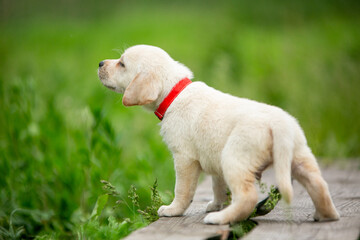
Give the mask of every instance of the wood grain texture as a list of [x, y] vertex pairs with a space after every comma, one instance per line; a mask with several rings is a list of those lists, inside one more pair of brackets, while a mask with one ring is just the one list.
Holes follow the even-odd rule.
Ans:
[[146, 227], [136, 231], [124, 239], [129, 240], [145, 239], [158, 240], [180, 240], [184, 239], [189, 240], [199, 240], [214, 236], [219, 235], [223, 232], [228, 232], [230, 229], [228, 225], [205, 225], [203, 222], [204, 217], [206, 216], [205, 211], [207, 203], [212, 200], [212, 195], [211, 180], [208, 176], [197, 188], [193, 201], [183, 217], [164, 217]]
[[[241, 239], [247, 240], [286, 239], [306, 239], [329, 240], [333, 239], [348, 240], [358, 240], [360, 235], [360, 171], [357, 163], [354, 167], [342, 170], [334, 167], [326, 168], [322, 168], [323, 175], [329, 186], [334, 203], [340, 214], [341, 218], [339, 221], [331, 222], [313, 222], [314, 207], [309, 196], [305, 190], [298, 182], [294, 181], [294, 197], [291, 207], [287, 206], [281, 201], [269, 215], [253, 218], [259, 225]], [[206, 203], [212, 199], [211, 181], [208, 176], [198, 187], [194, 200], [190, 207], [182, 217], [162, 218], [146, 227], [134, 232], [126, 238], [127, 240], [142, 239], [159, 239], [163, 240], [168, 239], [206, 239], [214, 236], [229, 233], [230, 227], [226, 225], [219, 226], [202, 224], [205, 216]], [[269, 185], [274, 183], [273, 171], [270, 169], [263, 174], [263, 181]]]
[[[322, 173], [329, 186], [330, 191], [335, 205], [341, 216], [340, 221], [330, 222], [313, 222], [313, 214], [315, 209], [309, 196], [305, 190], [298, 182], [294, 181], [294, 199], [290, 209], [281, 201], [272, 212], [265, 216], [253, 218], [260, 224], [242, 239], [246, 240], [261, 239], [316, 239], [318, 240], [323, 239], [357, 240], [360, 233], [360, 173], [359, 168], [355, 166], [354, 168], [345, 170], [340, 170], [336, 168], [322, 168]], [[269, 178], [265, 174], [264, 178]]]

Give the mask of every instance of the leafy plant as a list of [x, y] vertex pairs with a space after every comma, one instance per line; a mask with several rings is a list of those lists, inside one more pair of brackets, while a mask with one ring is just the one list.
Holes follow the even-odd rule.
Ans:
[[[279, 201], [281, 199], [281, 195], [278, 189], [274, 185], [270, 185], [270, 189], [268, 192], [268, 196], [257, 204], [252, 213], [248, 218], [235, 224], [231, 226], [231, 236], [229, 236], [229, 239], [237, 239], [242, 237], [252, 230], [255, 226], [256, 228], [257, 223], [250, 218], [252, 218], [258, 216], [266, 215], [267, 214], [274, 209], [276, 205]], [[259, 181], [258, 184], [262, 193], [266, 192], [268, 188], [266, 183]]]
[[273, 210], [281, 198], [281, 195], [278, 189], [273, 185], [271, 185], [270, 190], [268, 193], [269, 196], [266, 201], [264, 205], [265, 209], [268, 210]]
[[140, 212], [144, 218], [150, 223], [155, 221], [159, 219], [159, 217], [157, 213], [158, 209], [164, 204], [161, 198], [157, 189], [158, 187], [157, 178], [151, 188], [151, 204], [148, 206], [143, 210], [138, 210], [139, 214]]
[[109, 198], [109, 194], [104, 194], [99, 196], [97, 200], [91, 215], [89, 219], [82, 225], [80, 227], [77, 234], [78, 239], [82, 240], [83, 239], [105, 239], [116, 240], [121, 238], [129, 234], [131, 225], [131, 222], [128, 218], [122, 221], [118, 221], [114, 216], [109, 216], [104, 222], [100, 218], [103, 211], [104, 210]]
[[228, 237], [228, 239], [238, 239], [244, 236], [248, 233], [254, 228], [256, 227], [257, 223], [254, 221], [250, 219], [247, 219], [231, 226], [231, 231]]
[[8, 239], [15, 240], [20, 239], [22, 235], [25, 231], [25, 229], [23, 226], [17, 227], [14, 226], [13, 222], [14, 214], [19, 211], [25, 211], [21, 209], [16, 209], [12, 211], [10, 215], [9, 225], [9, 229], [3, 228], [5, 227], [0, 226], [0, 239]]
[[[281, 195], [278, 189], [278, 188], [271, 184], [270, 189], [268, 192], [268, 196], [263, 200], [258, 203], [255, 208], [253, 212], [250, 216], [250, 218], [253, 217], [264, 215], [268, 214], [268, 213], [274, 209], [276, 205], [279, 201], [281, 199]], [[264, 189], [267, 189], [267, 185], [265, 183], [261, 183], [260, 181], [260, 188], [263, 193], [267, 190]]]
[[[117, 187], [118, 197], [110, 195], [96, 223], [107, 227], [111, 215], [120, 224], [127, 218], [136, 219], [129, 229], [136, 229], [135, 223], [146, 224], [148, 220], [136, 210], [152, 205], [146, 186], [157, 176], [159, 190], [172, 192], [175, 180], [171, 156], [158, 133], [157, 119], [140, 110], [121, 107], [121, 96], [102, 87], [96, 74], [97, 63], [104, 58], [119, 58], [119, 52], [112, 49], [122, 49], [140, 42], [152, 43], [165, 49], [175, 58], [189, 66], [195, 74], [196, 78], [222, 91], [282, 107], [297, 118], [305, 131], [311, 148], [326, 163], [359, 156], [360, 126], [360, 103], [357, 92], [360, 87], [360, 44], [358, 8], [340, 1], [318, 0], [315, 5], [309, 0], [295, 2], [282, 0], [280, 4], [272, 4], [265, 0], [256, 1], [211, 1], [203, 5], [199, 1], [177, 2], [163, 1], [123, 1], [109, 0], [112, 4], [103, 4], [98, 1], [73, 1], [71, 8], [63, 0], [54, 8], [51, 1], [39, 0], [25, 6], [22, 1], [7, 1], [3, 5], [0, 27], [0, 222], [3, 236], [11, 231], [8, 218], [15, 209], [29, 209], [31, 214], [20, 211], [13, 214], [13, 238], [20, 225], [24, 227], [23, 238], [53, 239], [75, 238], [80, 227], [89, 219], [98, 197], [102, 194], [100, 179], [107, 179]], [[127, 197], [131, 184], [136, 182], [139, 199], [139, 209]], [[158, 14], [156, 18], [152, 17], [155, 9]], [[232, 31], [233, 37], [225, 37]], [[125, 20], [127, 24], [116, 24]], [[178, 16], [179, 8], [183, 14]]]
[[[120, 192], [115, 189], [117, 188], [108, 181], [101, 180], [105, 194], [99, 196], [93, 209], [89, 219], [79, 228], [77, 235], [79, 239], [118, 239], [127, 235], [132, 231], [148, 224], [158, 219], [157, 210], [163, 203], [157, 189], [158, 185], [156, 179], [151, 189], [151, 204], [143, 210], [140, 209], [140, 204], [139, 202], [140, 198], [134, 185], [131, 185], [128, 193], [128, 197], [131, 201], [131, 207], [126, 200], [122, 198]], [[102, 219], [102, 215], [108, 204], [109, 206], [109, 196], [118, 199], [112, 207], [113, 209], [117, 209], [120, 205], [124, 204], [132, 211], [132, 218], [127, 218], [120, 221], [116, 219], [114, 215], [110, 215], [107, 219]], [[141, 219], [145, 218], [146, 222]]]
[[77, 236], [79, 240], [92, 239], [102, 239], [117, 240], [128, 235], [130, 231], [130, 227], [131, 223], [127, 220], [120, 222], [111, 215], [107, 220], [106, 224], [102, 224], [98, 219], [91, 219], [79, 228], [81, 229], [78, 232]]

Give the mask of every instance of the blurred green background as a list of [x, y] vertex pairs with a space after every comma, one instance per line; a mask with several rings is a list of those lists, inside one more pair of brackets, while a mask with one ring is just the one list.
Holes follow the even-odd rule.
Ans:
[[[175, 181], [171, 155], [159, 136], [158, 119], [151, 113], [143, 111], [140, 107], [126, 108], [121, 105], [121, 96], [104, 88], [97, 77], [97, 64], [103, 59], [118, 58], [123, 50], [135, 44], [149, 44], [161, 47], [175, 59], [187, 65], [194, 73], [196, 81], [202, 81], [222, 91], [279, 106], [297, 118], [304, 129], [310, 146], [323, 164], [360, 157], [360, 5], [359, 1], [310, 0], [246, 1], [82, 1], [62, 0], [56, 1], [0, 0], [0, 11], [0, 240], [15, 236], [42, 239], [73, 239], [119, 238], [141, 225], [128, 224], [125, 229], [109, 220], [108, 216], [115, 216], [118, 223], [129, 217], [131, 223], [143, 222], [132, 209], [125, 206], [132, 203], [127, 197], [131, 183], [137, 186], [141, 207], [151, 204], [149, 187], [158, 179], [160, 193], [167, 202], [171, 197]], [[103, 193], [101, 179], [110, 181], [123, 197], [122, 204], [115, 204], [116, 199], [109, 200], [96, 225], [90, 225], [88, 220], [97, 199]]]

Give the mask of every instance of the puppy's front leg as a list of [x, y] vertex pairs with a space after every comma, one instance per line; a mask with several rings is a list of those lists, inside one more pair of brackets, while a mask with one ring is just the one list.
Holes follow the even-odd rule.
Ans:
[[201, 169], [200, 165], [198, 161], [193, 161], [189, 162], [187, 159], [185, 160], [180, 157], [175, 158], [176, 182], [175, 189], [175, 197], [172, 203], [168, 206], [161, 206], [158, 211], [158, 216], [165, 216], [169, 217], [174, 216], [179, 216], [183, 214], [190, 204], [194, 195], [196, 189], [197, 183]]

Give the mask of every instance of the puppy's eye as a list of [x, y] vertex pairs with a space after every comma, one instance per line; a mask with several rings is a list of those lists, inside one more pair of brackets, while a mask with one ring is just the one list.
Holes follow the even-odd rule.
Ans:
[[125, 67], [125, 65], [122, 61], [118, 61], [120, 62], [118, 63], [121, 67]]

